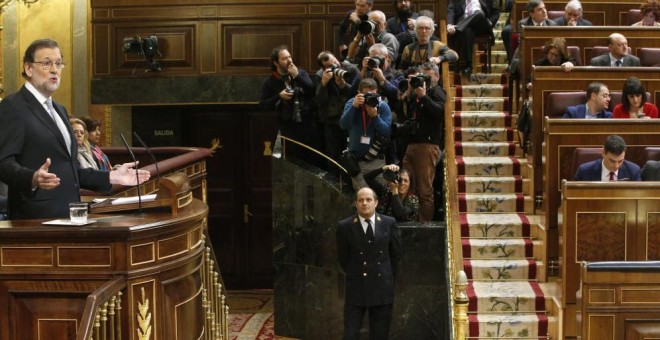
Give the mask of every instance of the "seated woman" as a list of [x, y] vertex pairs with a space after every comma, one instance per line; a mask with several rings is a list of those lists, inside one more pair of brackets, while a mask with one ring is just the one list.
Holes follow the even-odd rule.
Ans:
[[[573, 67], [575, 66], [576, 62], [569, 54], [566, 45], [566, 38], [556, 37], [545, 43], [543, 50], [545, 53], [545, 57], [539, 59], [534, 62], [533, 66], [561, 66], [565, 72], [570, 72]], [[531, 75], [526, 84], [527, 90], [531, 90], [532, 86]]]
[[402, 53], [398, 69], [405, 70], [411, 67], [420, 65], [426, 62], [432, 62], [439, 65], [443, 62], [458, 61], [458, 54], [447, 45], [439, 40], [431, 40], [435, 27], [435, 22], [430, 18], [425, 16], [421, 16], [416, 19], [415, 26], [415, 30], [418, 40], [410, 44], [405, 47]]
[[646, 102], [646, 91], [643, 85], [639, 79], [635, 77], [628, 77], [622, 90], [621, 103], [616, 105], [613, 110], [612, 118], [658, 118], [658, 107], [652, 103]]
[[77, 118], [70, 118], [70, 123], [75, 137], [78, 145], [78, 150], [77, 159], [79, 163], [81, 168], [93, 168], [98, 170], [98, 166], [94, 160], [91, 152], [87, 138], [88, 133], [87, 132], [85, 123], [81, 120]]
[[640, 12], [642, 16], [642, 20], [631, 25], [632, 26], [660, 26], [658, 11], [659, 5], [656, 0], [647, 0], [641, 4], [640, 8]]
[[100, 122], [94, 118], [88, 117], [82, 117], [81, 119], [86, 125], [87, 130], [88, 134], [88, 140], [90, 147], [91, 152], [97, 165], [99, 170], [112, 170], [113, 168], [106, 154], [102, 151], [98, 145], [100, 138], [101, 133], [100, 130]]
[[[364, 175], [365, 180], [370, 187], [377, 193], [380, 198], [379, 203], [377, 208], [380, 213], [394, 217], [399, 222], [418, 221], [419, 201], [417, 196], [410, 191], [411, 185], [411, 179], [408, 171], [394, 164], [390, 164], [371, 171]], [[387, 181], [387, 186], [381, 184], [374, 179], [383, 172], [383, 176]], [[399, 178], [395, 178], [397, 173]]]

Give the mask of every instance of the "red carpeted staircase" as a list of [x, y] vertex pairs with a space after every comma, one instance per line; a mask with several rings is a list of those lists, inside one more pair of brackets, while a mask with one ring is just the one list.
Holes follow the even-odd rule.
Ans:
[[[510, 339], [549, 339], [549, 329], [554, 323], [555, 318], [546, 312], [547, 298], [540, 283], [546, 281], [543, 242], [545, 233], [537, 222], [537, 216], [532, 217], [533, 207], [530, 184], [531, 170], [523, 156], [514, 127], [515, 115], [512, 115], [505, 70], [506, 63], [498, 28], [496, 33], [497, 41], [492, 53], [493, 65], [491, 74], [476, 73], [469, 78], [455, 76], [452, 89], [454, 109], [453, 117], [458, 189], [458, 206], [460, 213], [461, 248], [464, 268], [469, 281], [468, 291], [469, 301], [469, 337], [483, 339], [505, 338]], [[476, 52], [475, 61], [486, 61], [483, 52]]]

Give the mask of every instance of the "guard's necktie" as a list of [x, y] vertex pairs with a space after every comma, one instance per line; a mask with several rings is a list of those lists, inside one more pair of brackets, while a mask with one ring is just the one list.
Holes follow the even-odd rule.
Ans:
[[622, 61], [620, 60], [616, 60], [615, 64], [616, 66], [617, 67], [621, 67], [622, 65]]
[[468, 17], [472, 15], [474, 11], [473, 6], [473, 0], [466, 0], [466, 13], [465, 17]]
[[63, 136], [67, 147], [67, 152], [70, 153], [71, 151], [71, 137], [63, 121], [56, 111], [52, 103], [52, 98], [48, 98], [46, 101], [46, 106], [47, 104], [49, 114], [56, 124]]
[[609, 179], [610, 181], [614, 181], [615, 179], [615, 174], [614, 172], [610, 172], [609, 175]]
[[374, 234], [372, 224], [370, 220], [371, 219], [366, 219], [365, 221], [367, 224], [366, 236], [369, 243], [371, 243], [374, 239]]

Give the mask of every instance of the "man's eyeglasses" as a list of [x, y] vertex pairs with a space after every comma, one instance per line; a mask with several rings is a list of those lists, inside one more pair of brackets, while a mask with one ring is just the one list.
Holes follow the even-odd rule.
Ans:
[[57, 70], [60, 70], [65, 67], [65, 63], [61, 61], [54, 62], [50, 60], [45, 60], [43, 61], [35, 61], [32, 63], [36, 63], [41, 64], [42, 68], [42, 69], [47, 70], [51, 69], [51, 68], [54, 64]]

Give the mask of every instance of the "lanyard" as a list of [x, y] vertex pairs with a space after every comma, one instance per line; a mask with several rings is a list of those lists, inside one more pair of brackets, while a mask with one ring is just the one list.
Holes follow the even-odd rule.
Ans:
[[366, 136], [368, 127], [371, 123], [373, 118], [369, 117], [369, 121], [367, 124], [367, 116], [365, 106], [364, 108], [364, 104], [362, 107], [362, 115], [363, 131], [363, 135]]

